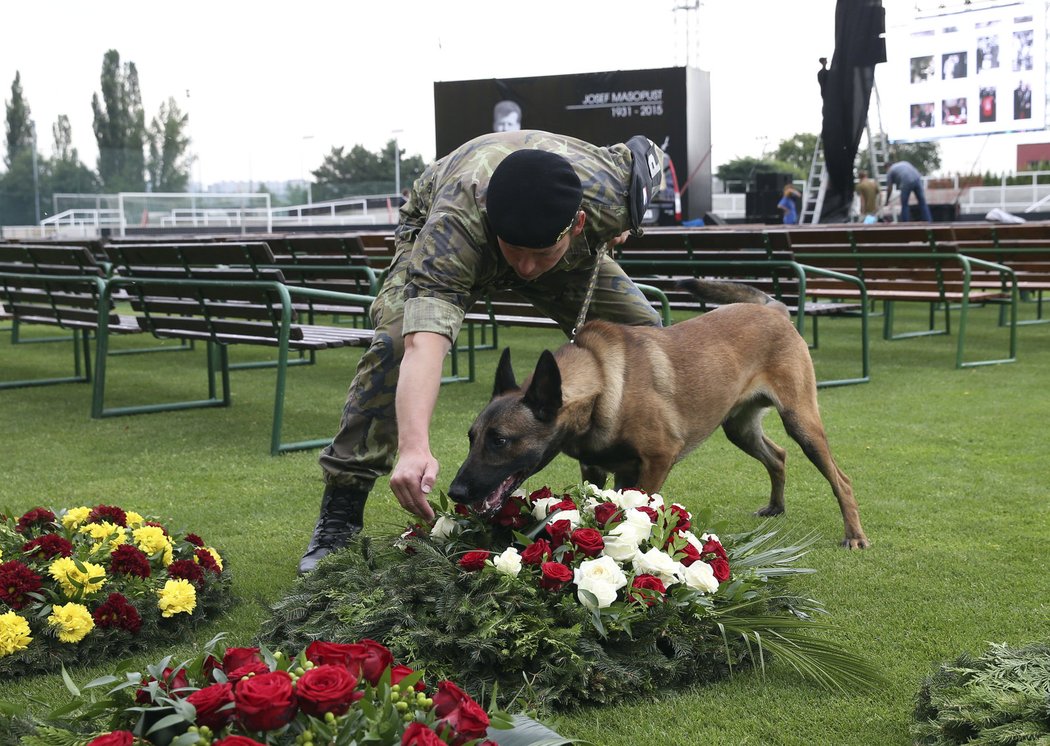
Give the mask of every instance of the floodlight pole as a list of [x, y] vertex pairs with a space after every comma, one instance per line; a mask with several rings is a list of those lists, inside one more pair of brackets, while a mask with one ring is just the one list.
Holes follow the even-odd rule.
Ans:
[[305, 183], [307, 190], [308, 204], [312, 204], [312, 184], [304, 178], [303, 157], [303, 149], [306, 141], [314, 139], [314, 135], [303, 135], [300, 150], [300, 179]]
[[394, 163], [395, 167], [395, 196], [396, 194], [399, 198], [401, 194], [400, 181], [400, 150], [398, 136], [404, 131], [401, 129], [396, 129], [391, 131], [394, 137], [394, 151], [395, 159]]
[[38, 171], [37, 148], [37, 137], [35, 121], [31, 121], [32, 143], [32, 160], [35, 210], [35, 224], [39, 226], [40, 222], [40, 200]]

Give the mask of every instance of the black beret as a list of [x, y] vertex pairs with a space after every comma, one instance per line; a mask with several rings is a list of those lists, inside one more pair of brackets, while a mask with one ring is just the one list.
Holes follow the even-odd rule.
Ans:
[[497, 235], [506, 242], [514, 246], [529, 248], [545, 248], [554, 244], [558, 236], [570, 223], [582, 203], [582, 188], [580, 180], [570, 163], [562, 156], [542, 150], [526, 149], [513, 152], [501, 161], [492, 174], [487, 191], [486, 202], [489, 219]]

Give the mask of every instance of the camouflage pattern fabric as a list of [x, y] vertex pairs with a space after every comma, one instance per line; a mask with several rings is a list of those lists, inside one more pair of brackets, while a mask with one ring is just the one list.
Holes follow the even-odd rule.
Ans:
[[[429, 166], [415, 183], [406, 204], [402, 206], [396, 234], [396, 252], [372, 311], [375, 339], [361, 360], [349, 389], [338, 434], [319, 459], [327, 483], [369, 490], [376, 479], [390, 472], [396, 459], [397, 433], [394, 407], [398, 370], [404, 351], [402, 335], [427, 330], [455, 340], [466, 312], [490, 289], [509, 289], [526, 299], [570, 334], [587, 289], [598, 246], [629, 229], [627, 193], [631, 170], [631, 153], [624, 144], [601, 148], [574, 138], [529, 130], [483, 135]], [[489, 176], [506, 154], [521, 148], [537, 148], [559, 153], [573, 164], [582, 182], [586, 223], [559, 264], [536, 280], [527, 282], [517, 276], [502, 256], [485, 211], [484, 198]], [[660, 316], [618, 265], [606, 255], [603, 260], [588, 317], [635, 325], [660, 326]]]

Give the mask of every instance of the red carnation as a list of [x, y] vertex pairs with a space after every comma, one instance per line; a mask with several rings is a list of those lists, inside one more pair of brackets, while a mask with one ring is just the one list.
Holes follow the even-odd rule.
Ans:
[[640, 603], [651, 606], [659, 601], [666, 592], [666, 588], [663, 582], [658, 578], [649, 574], [636, 575], [632, 583], [632, 588], [640, 590], [649, 591], [649, 593], [632, 593], [631, 598]]
[[204, 547], [205, 545], [202, 539], [197, 535], [193, 533], [187, 533], [184, 537], [185, 541], [198, 547]]
[[476, 550], [466, 553], [459, 561], [459, 566], [465, 570], [470, 571], [479, 571], [484, 568], [486, 562], [492, 554], [485, 550]]
[[135, 546], [128, 544], [121, 544], [110, 555], [110, 569], [111, 573], [147, 578], [151, 576], [151, 570], [148, 556]]
[[[675, 533], [689, 530], [691, 526], [691, 520], [688, 511], [683, 507], [677, 504], [673, 504], [664, 512], [670, 512], [678, 520], [671, 529], [671, 533]], [[668, 525], [672, 521], [668, 519]]]
[[177, 560], [168, 565], [167, 571], [170, 578], [183, 579], [190, 581], [199, 585], [203, 585], [205, 580], [204, 571], [200, 565], [191, 560]]
[[134, 743], [134, 734], [125, 730], [111, 732], [97, 737], [87, 743], [87, 746], [132, 746]]
[[291, 722], [297, 712], [297, 700], [292, 684], [291, 676], [285, 671], [278, 670], [257, 675], [241, 680], [234, 690], [234, 697], [237, 717], [244, 727], [253, 731], [265, 731], [276, 730]]
[[73, 544], [65, 538], [57, 534], [49, 533], [33, 539], [22, 546], [22, 553], [31, 559], [43, 561], [50, 560], [56, 557], [70, 557], [73, 552]]
[[111, 593], [106, 600], [93, 611], [92, 616], [97, 626], [101, 628], [116, 628], [125, 630], [133, 634], [138, 634], [142, 623], [141, 617], [136, 607], [130, 603], [126, 597], [119, 593]]
[[46, 508], [37, 507], [28, 511], [19, 518], [15, 530], [19, 533], [25, 534], [31, 529], [35, 527], [45, 527], [55, 523], [56, 517], [54, 513]]
[[195, 549], [194, 554], [200, 566], [201, 566], [217, 575], [221, 574], [222, 570], [212, 554], [206, 549]]
[[185, 700], [196, 708], [195, 724], [199, 726], [206, 726], [216, 732], [224, 727], [232, 720], [234, 713], [233, 707], [227, 707], [234, 703], [233, 686], [229, 683], [219, 683], [201, 689], [190, 694]]
[[571, 541], [582, 553], [588, 557], [596, 557], [601, 553], [605, 546], [601, 533], [593, 528], [582, 528], [574, 530], [571, 534]]
[[123, 527], [127, 527], [127, 517], [125, 511], [118, 507], [114, 506], [99, 505], [92, 509], [85, 523], [94, 523], [109, 522]]
[[521, 559], [524, 564], [537, 566], [552, 558], [552, 552], [550, 543], [545, 539], [539, 538], [527, 547], [521, 553]]
[[610, 522], [622, 520], [622, 512], [616, 504], [611, 502], [602, 502], [597, 505], [594, 510], [595, 519], [598, 525], [603, 528], [607, 526]]
[[41, 587], [41, 577], [23, 563], [15, 560], [0, 564], [0, 599], [16, 610], [21, 609], [33, 602], [32, 598], [26, 595], [37, 592]]
[[716, 557], [707, 561], [712, 568], [714, 576], [720, 583], [726, 581], [730, 575], [730, 567], [728, 561], [720, 557]]
[[446, 742], [439, 737], [433, 730], [423, 723], [419, 722], [413, 722], [407, 726], [402, 736], [401, 742], [401, 746], [446, 746]]
[[339, 665], [320, 665], [305, 672], [296, 683], [296, 693], [300, 708], [304, 713], [320, 719], [330, 712], [337, 716], [345, 715], [351, 704], [364, 696], [363, 692], [357, 690], [358, 678], [346, 667]]
[[546, 590], [553, 591], [559, 590], [567, 583], [573, 579], [573, 571], [567, 566], [557, 562], [545, 562], [541, 567], [541, 575], [540, 586]]

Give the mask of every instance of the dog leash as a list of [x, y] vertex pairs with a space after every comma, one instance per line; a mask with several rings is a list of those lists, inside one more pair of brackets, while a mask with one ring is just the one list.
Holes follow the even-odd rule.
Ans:
[[601, 264], [601, 260], [607, 248], [607, 243], [602, 243], [598, 248], [596, 252], [596, 261], [590, 279], [588, 288], [575, 324], [571, 332], [569, 343], [574, 344], [579, 329], [584, 324], [589, 306], [593, 297]]

